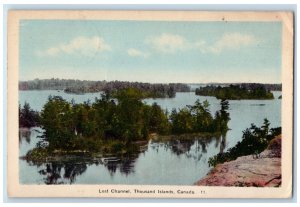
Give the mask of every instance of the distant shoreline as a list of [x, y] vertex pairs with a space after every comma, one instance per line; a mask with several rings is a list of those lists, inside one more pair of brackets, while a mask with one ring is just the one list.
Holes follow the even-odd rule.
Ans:
[[132, 81], [108, 81], [104, 80], [94, 81], [87, 80], [69, 79], [53, 79], [37, 79], [26, 81], [19, 81], [19, 91], [34, 90], [64, 90], [65, 92], [79, 94], [89, 93], [103, 91], [112, 91], [132, 87], [148, 93], [153, 94], [150, 96], [161, 97], [174, 97], [174, 93], [179, 92], [194, 92], [197, 88], [205, 86], [216, 86], [227, 87], [231, 85], [238, 85], [247, 87], [253, 85], [257, 86], [262, 85], [266, 90], [273, 91], [281, 91], [282, 87], [282, 84], [274, 83], [275, 84], [265, 83], [155, 83]]
[[254, 84], [273, 85], [282, 85], [282, 83], [278, 83], [258, 82], [157, 82], [137, 81], [116, 80], [90, 80], [82, 79], [64, 78], [33, 78], [35, 79], [25, 80], [19, 80], [19, 83], [22, 82], [38, 81], [49, 80], [71, 80], [75, 81], [92, 82], [113, 82], [117, 81], [124, 82], [137, 82], [141, 83], [158, 84], [162, 84], [177, 83], [191, 85], [228, 85], [233, 84], [231, 85], [242, 84]]

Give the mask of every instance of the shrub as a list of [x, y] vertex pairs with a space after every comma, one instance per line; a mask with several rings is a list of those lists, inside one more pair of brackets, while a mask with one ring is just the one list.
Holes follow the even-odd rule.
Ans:
[[246, 129], [243, 133], [242, 141], [238, 142], [234, 147], [230, 148], [227, 152], [221, 153], [218, 154], [213, 157], [209, 158], [209, 166], [215, 166], [220, 163], [223, 163], [229, 161], [234, 160], [241, 156], [252, 155], [250, 154], [257, 155], [267, 148], [267, 147], [272, 139], [276, 136], [281, 133], [281, 128], [277, 128], [269, 129], [270, 122], [269, 124], [269, 122], [266, 118], [263, 125], [260, 128], [255, 126], [256, 125], [252, 124], [251, 127]]

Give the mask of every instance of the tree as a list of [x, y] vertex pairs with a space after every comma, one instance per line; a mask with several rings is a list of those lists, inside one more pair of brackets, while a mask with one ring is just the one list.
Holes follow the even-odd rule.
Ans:
[[169, 126], [168, 119], [166, 115], [158, 104], [156, 102], [152, 104], [151, 109], [149, 123], [149, 128], [151, 132], [157, 132], [161, 134], [167, 134], [169, 130]]
[[23, 108], [19, 105], [19, 126], [22, 127], [26, 127], [30, 128], [31, 127], [38, 126], [40, 121], [39, 114], [39, 113], [31, 109], [29, 103], [25, 102]]
[[267, 136], [267, 135], [269, 131], [270, 122], [269, 121], [266, 117], [264, 120], [264, 122], [261, 128], [262, 130], [262, 134], [263, 132], [262, 136]]
[[193, 117], [190, 112], [188, 108], [182, 108], [184, 109], [180, 109], [178, 113], [177, 112], [176, 110], [173, 110], [170, 117], [172, 124], [172, 132], [175, 134], [189, 133], [193, 132], [193, 126], [194, 124]]
[[193, 106], [189, 106], [192, 116], [193, 114], [194, 122], [193, 131], [199, 132], [202, 131], [210, 131], [213, 119], [210, 113], [209, 108], [209, 103], [206, 99], [202, 104], [198, 99]]
[[220, 103], [221, 105], [220, 116], [221, 122], [220, 131], [222, 132], [226, 132], [228, 129], [228, 123], [230, 119], [230, 114], [228, 112], [229, 106], [229, 102], [227, 101], [228, 100], [222, 99]]
[[41, 122], [44, 130], [45, 130], [43, 135], [44, 141], [48, 142], [50, 148], [69, 148], [71, 143], [71, 139], [75, 137], [74, 136], [75, 123], [73, 119], [72, 110], [71, 105], [59, 96], [48, 97], [48, 101], [45, 105], [41, 113]]

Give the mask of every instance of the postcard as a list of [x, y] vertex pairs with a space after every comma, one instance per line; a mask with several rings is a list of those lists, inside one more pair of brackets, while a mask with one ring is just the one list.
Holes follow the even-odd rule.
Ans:
[[8, 14], [8, 78], [8, 87], [7, 188], [9, 197], [56, 197], [139, 198], [288, 198], [292, 196], [293, 126], [293, 38], [294, 32], [293, 13], [288, 11], [269, 12], [175, 11], [91, 11], [37, 10], [33, 11], [11, 10]]

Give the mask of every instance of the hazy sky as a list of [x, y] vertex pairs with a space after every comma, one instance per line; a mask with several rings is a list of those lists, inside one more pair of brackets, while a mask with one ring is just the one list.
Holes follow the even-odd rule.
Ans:
[[195, 83], [220, 82], [250, 82], [281, 83], [281, 22], [179, 22], [157, 21], [113, 21], [37, 20], [22, 20], [20, 24], [20, 80], [30, 80], [36, 78], [65, 78], [93, 80], [120, 80], [150, 82], [172, 82]]

